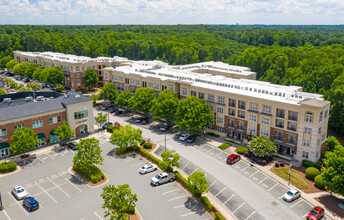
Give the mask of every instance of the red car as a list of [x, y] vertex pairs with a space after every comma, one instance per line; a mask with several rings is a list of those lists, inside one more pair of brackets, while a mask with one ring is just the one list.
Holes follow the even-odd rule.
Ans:
[[233, 154], [229, 155], [227, 159], [227, 163], [232, 165], [233, 164], [237, 162], [241, 159], [241, 156], [236, 154]]
[[317, 206], [315, 207], [309, 212], [307, 216], [307, 220], [316, 220], [321, 219], [324, 215], [324, 209], [321, 207]]

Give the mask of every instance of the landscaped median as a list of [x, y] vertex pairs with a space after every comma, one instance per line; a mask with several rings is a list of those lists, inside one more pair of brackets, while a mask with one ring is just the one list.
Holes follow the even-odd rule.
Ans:
[[[299, 189], [308, 189], [309, 187], [309, 186], [306, 180], [297, 172], [293, 170], [291, 172], [291, 184], [298, 188]], [[273, 167], [272, 169], [271, 167], [271, 172], [272, 172], [283, 179], [287, 181], [289, 181], [289, 169], [285, 168], [279, 168]]]
[[0, 172], [1, 174], [8, 173], [15, 171], [17, 168], [17, 167], [16, 163], [15, 163], [11, 161], [7, 161], [9, 162], [4, 162], [0, 163]]

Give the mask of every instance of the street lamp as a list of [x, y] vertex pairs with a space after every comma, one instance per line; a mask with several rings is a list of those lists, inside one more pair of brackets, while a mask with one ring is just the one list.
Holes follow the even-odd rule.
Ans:
[[167, 129], [165, 129], [165, 152], [166, 150], [166, 135]]
[[289, 178], [288, 185], [290, 185], [291, 178], [291, 174], [292, 164], [290, 164], [289, 174]]
[[[109, 110], [108, 112], [108, 125], [109, 123]], [[107, 95], [107, 99], [109, 102], [109, 95]]]

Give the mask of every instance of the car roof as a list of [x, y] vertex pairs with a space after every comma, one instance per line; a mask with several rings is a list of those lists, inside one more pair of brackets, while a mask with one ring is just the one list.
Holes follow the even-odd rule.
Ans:
[[322, 207], [318, 206], [317, 206], [313, 208], [313, 210], [319, 212], [324, 210]]
[[19, 188], [23, 188], [23, 187], [19, 185], [15, 185], [14, 187], [13, 185], [13, 188], [18, 189]]
[[238, 156], [240, 156], [236, 154], [232, 154], [228, 156], [229, 159], [233, 159]]
[[37, 200], [36, 201], [34, 197], [26, 197], [26, 201], [27, 199], [30, 203], [34, 203], [38, 201]]
[[297, 189], [290, 189], [292, 190], [288, 190], [294, 194], [297, 192], [299, 192], [299, 190]]

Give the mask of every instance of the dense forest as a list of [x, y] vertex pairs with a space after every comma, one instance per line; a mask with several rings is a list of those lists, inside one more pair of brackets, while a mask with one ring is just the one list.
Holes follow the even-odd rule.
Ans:
[[104, 56], [121, 56], [136, 60], [152, 60], [157, 59], [173, 64], [184, 64], [212, 60], [250, 67], [253, 71], [257, 72], [257, 79], [285, 85], [296, 85], [304, 87], [304, 91], [323, 94], [326, 99], [332, 102], [331, 108], [330, 129], [339, 134], [344, 135], [344, 25], [332, 26], [240, 26], [200, 25], [126, 25], [104, 26], [31, 26], [7, 25], [0, 27], [0, 59], [5, 56], [11, 56], [13, 50], [34, 51], [49, 51], [73, 54], [93, 57]]

